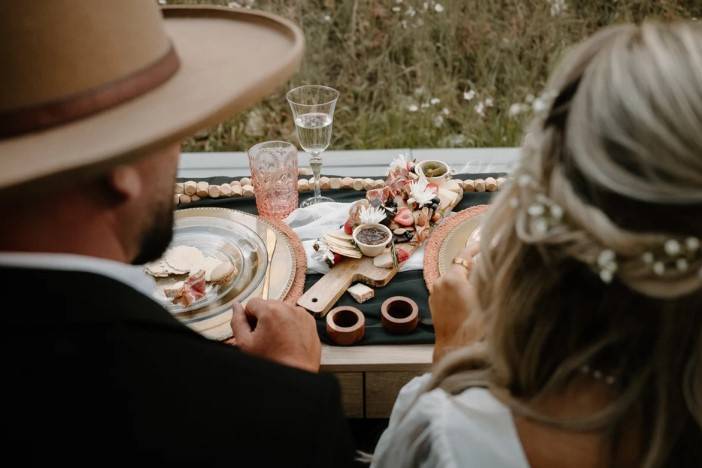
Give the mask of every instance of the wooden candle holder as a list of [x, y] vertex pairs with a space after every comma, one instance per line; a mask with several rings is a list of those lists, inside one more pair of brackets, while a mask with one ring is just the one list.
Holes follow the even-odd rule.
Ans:
[[364, 336], [365, 332], [365, 318], [361, 311], [357, 308], [349, 306], [341, 306], [333, 309], [326, 315], [326, 331], [331, 341], [338, 345], [346, 346], [354, 344], [361, 340]]
[[394, 296], [384, 301], [381, 306], [381, 319], [383, 327], [390, 333], [397, 334], [405, 334], [413, 332], [417, 327], [419, 320], [418, 306], [415, 301], [407, 297], [401, 296]]

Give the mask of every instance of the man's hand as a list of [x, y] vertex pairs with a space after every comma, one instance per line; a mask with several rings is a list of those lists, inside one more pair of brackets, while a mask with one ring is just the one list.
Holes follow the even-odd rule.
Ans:
[[457, 347], [465, 346], [482, 337], [482, 320], [476, 316], [471, 316], [471, 308], [475, 301], [475, 293], [473, 287], [468, 278], [475, 256], [478, 252], [478, 245], [470, 245], [457, 257], [467, 260], [469, 267], [454, 263], [447, 272], [433, 283], [429, 304], [435, 331], [434, 363], [436, 362], [448, 352]]
[[291, 306], [279, 301], [256, 299], [249, 300], [245, 310], [240, 304], [235, 304], [231, 325], [236, 344], [245, 352], [289, 366], [312, 372], [318, 372], [321, 358], [321, 345], [317, 332], [315, 320], [308, 312], [301, 308]]

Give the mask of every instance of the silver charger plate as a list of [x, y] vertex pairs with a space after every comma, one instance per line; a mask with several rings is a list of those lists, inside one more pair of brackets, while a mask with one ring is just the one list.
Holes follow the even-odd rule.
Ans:
[[236, 268], [237, 272], [232, 281], [223, 286], [215, 286], [208, 284], [205, 296], [187, 307], [172, 303], [162, 292], [164, 287], [184, 279], [183, 277], [156, 278], [157, 287], [154, 295], [174, 316], [186, 324], [208, 319], [229, 310], [234, 302], [243, 302], [257, 290], [264, 278], [268, 262], [265, 244], [259, 235], [252, 229], [230, 217], [208, 216], [208, 211], [196, 209], [178, 210], [175, 214], [174, 237], [171, 246], [186, 245], [198, 248], [207, 256], [230, 261]]

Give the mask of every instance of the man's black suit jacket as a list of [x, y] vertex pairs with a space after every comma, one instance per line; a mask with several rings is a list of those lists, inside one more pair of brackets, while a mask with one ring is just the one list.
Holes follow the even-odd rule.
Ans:
[[53, 466], [164, 466], [295, 466], [316, 467], [349, 466], [354, 455], [350, 434], [340, 406], [339, 389], [334, 377], [303, 372], [246, 355], [227, 345], [206, 340], [179, 323], [164, 308], [127, 285], [104, 276], [90, 273], [27, 269], [0, 267], [4, 305], [2, 309], [4, 412], [3, 459], [24, 466], [49, 463]]

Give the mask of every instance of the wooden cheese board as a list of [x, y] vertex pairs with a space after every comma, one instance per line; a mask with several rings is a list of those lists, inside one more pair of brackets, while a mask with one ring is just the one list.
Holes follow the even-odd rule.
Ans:
[[[398, 268], [381, 268], [374, 265], [373, 258], [364, 257], [360, 259], [348, 259], [333, 268], [299, 298], [297, 304], [319, 317], [323, 317], [330, 310], [349, 287], [354, 283], [361, 282], [372, 287], [382, 287], [388, 284], [397, 273]], [[408, 244], [397, 245], [412, 254], [418, 246], [412, 246]]]
[[[347, 259], [336, 265], [299, 298], [297, 304], [310, 312], [317, 317], [322, 317], [327, 314], [350, 286], [355, 283], [360, 282], [375, 288], [386, 286], [395, 276], [398, 272], [398, 268], [384, 268], [376, 266], [372, 258], [365, 256], [359, 259]], [[452, 211], [462, 199], [463, 192], [459, 185], [452, 190], [457, 196], [446, 212]], [[420, 245], [412, 245], [408, 243], [401, 243], [396, 245], [412, 255]], [[449, 184], [458, 184], [454, 180], [449, 180]]]

